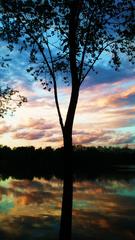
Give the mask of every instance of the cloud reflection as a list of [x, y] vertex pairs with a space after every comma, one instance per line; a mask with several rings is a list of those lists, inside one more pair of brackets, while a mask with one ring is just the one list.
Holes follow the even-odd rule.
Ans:
[[[85, 240], [92, 239], [99, 240], [103, 239], [106, 240], [110, 239], [115, 240], [118, 236], [120, 240], [134, 240], [135, 207], [134, 203], [135, 199], [135, 193], [134, 180], [127, 181], [123, 180], [96, 179], [92, 181], [75, 182], [74, 185], [73, 233], [74, 239], [81, 240]], [[62, 182], [54, 178], [50, 181], [43, 179], [33, 179], [33, 181], [27, 180], [17, 180], [11, 178], [5, 181], [0, 181], [0, 237], [4, 235], [3, 239], [45, 239], [50, 240], [57, 239], [58, 234], [61, 208], [62, 186]], [[18, 229], [17, 234], [13, 229]]]
[[[124, 181], [126, 180], [97, 180], [92, 181], [74, 182], [74, 194], [73, 227], [73, 233], [74, 239], [80, 240], [95, 239], [102, 239], [106, 240], [110, 239], [114, 240], [116, 239], [123, 240], [133, 240], [134, 238], [135, 207], [134, 203], [135, 199], [135, 193], [134, 180]], [[43, 179], [33, 179], [33, 181], [27, 180], [16, 180], [11, 178], [6, 181], [0, 181], [0, 237], [3, 236], [2, 240], [13, 239], [32, 239], [36, 236], [38, 237], [33, 239], [44, 239], [46, 235], [49, 240], [54, 238], [54, 236], [58, 236], [59, 223], [60, 219], [61, 200], [62, 192], [62, 182], [54, 178], [50, 181]], [[13, 230], [17, 228], [17, 232]]]

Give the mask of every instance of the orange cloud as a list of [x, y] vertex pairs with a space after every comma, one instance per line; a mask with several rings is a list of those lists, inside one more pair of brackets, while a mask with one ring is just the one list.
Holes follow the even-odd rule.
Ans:
[[0, 127], [0, 133], [1, 135], [6, 133], [10, 131], [11, 127], [10, 129], [10, 126], [5, 126], [7, 125]]

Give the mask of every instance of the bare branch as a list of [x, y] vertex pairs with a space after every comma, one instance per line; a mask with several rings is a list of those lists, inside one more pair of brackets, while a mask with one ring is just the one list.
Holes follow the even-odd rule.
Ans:
[[[38, 41], [36, 37], [31, 34], [31, 33], [26, 27], [24, 23], [24, 27], [26, 31], [26, 32], [34, 41], [37, 45], [39, 50], [42, 55], [45, 62], [47, 66], [53, 81], [54, 89], [54, 94], [55, 102], [58, 114], [60, 125], [62, 129], [63, 132], [64, 126], [63, 121], [59, 105], [58, 96], [57, 89], [57, 85], [55, 75], [54, 69], [53, 68], [53, 64], [52, 60], [51, 61], [52, 65], [52, 69], [51, 66], [50, 67], [49, 63], [44, 52], [44, 49]], [[46, 44], [48, 48], [50, 55], [51, 59], [52, 59], [52, 57], [50, 49], [48, 44]], [[24, 16], [23, 17], [25, 20]]]

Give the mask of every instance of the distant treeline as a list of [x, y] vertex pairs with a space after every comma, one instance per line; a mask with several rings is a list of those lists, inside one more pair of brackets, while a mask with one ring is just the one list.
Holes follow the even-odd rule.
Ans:
[[[36, 149], [33, 147], [18, 147], [12, 149], [6, 146], [0, 146], [0, 176], [5, 177], [10, 176], [18, 178], [27, 178], [31, 179], [35, 176], [36, 177], [44, 177], [50, 179], [53, 175], [59, 178], [63, 178], [64, 160], [63, 148], [54, 149], [50, 147]], [[76, 146], [74, 148], [72, 160], [73, 164], [73, 173], [76, 178], [89, 178], [93, 176], [111, 172], [116, 170], [116, 166], [123, 165], [135, 165], [135, 149], [130, 149], [126, 147], [125, 148], [107, 147], [88, 147]]]

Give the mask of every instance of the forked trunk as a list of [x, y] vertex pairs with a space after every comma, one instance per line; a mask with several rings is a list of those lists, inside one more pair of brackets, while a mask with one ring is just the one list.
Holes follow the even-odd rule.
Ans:
[[62, 209], [61, 218], [60, 229], [60, 233], [59, 240], [71, 240], [72, 228], [72, 212], [73, 192], [73, 175], [72, 164], [73, 156], [72, 158], [73, 153], [72, 136], [73, 121], [74, 121], [75, 112], [77, 104], [79, 92], [79, 87], [77, 86], [78, 87], [72, 89], [71, 99], [70, 102], [68, 112], [64, 129], [63, 133], [64, 145], [64, 153], [63, 157], [64, 165], [64, 175], [63, 190]]

